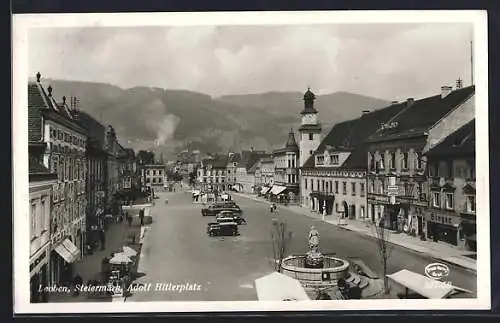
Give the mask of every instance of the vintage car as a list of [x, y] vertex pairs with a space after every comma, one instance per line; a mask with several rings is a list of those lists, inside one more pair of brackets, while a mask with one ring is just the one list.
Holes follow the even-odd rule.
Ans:
[[233, 223], [234, 222], [238, 224], [238, 225], [247, 224], [246, 220], [239, 214], [231, 211], [221, 211], [216, 215], [216, 219], [219, 223], [219, 219], [231, 219]]
[[209, 223], [207, 226], [207, 234], [210, 236], [235, 236], [239, 234], [238, 229], [238, 225], [234, 222], [224, 222], [226, 221], [219, 223]]
[[225, 206], [211, 205], [206, 208], [201, 209], [202, 216], [214, 216], [218, 214], [219, 212], [224, 211], [230, 211], [241, 214], [242, 210], [237, 205], [229, 206]]

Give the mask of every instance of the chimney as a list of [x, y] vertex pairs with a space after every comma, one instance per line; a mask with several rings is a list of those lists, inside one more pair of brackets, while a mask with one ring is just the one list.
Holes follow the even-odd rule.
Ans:
[[407, 106], [411, 106], [414, 102], [414, 98], [407, 98]]
[[36, 77], [38, 84], [40, 81], [41, 76], [40, 72], [37, 72]]
[[452, 92], [452, 87], [450, 86], [442, 86], [441, 89], [441, 98], [444, 98]]
[[459, 78], [456, 82], [456, 89], [461, 89], [463, 85], [463, 84], [462, 80]]
[[52, 88], [50, 84], [47, 89], [48, 91], [48, 96], [51, 97], [52, 95]]
[[63, 100], [62, 103], [64, 106], [66, 103], [66, 96], [63, 96], [62, 99]]
[[391, 101], [391, 105], [399, 104], [398, 103], [398, 101]]

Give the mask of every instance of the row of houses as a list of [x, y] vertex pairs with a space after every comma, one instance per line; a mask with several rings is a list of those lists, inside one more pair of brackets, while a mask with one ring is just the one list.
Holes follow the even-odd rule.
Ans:
[[101, 227], [105, 213], [116, 211], [117, 202], [113, 197], [123, 186], [123, 179], [132, 166], [133, 150], [123, 148], [119, 143], [114, 129], [110, 126], [106, 127], [78, 108], [78, 99], [74, 97], [68, 99], [62, 95], [58, 101], [51, 86], [46, 87], [42, 85], [40, 72], [36, 74], [36, 80], [28, 83], [29, 195], [30, 243], [30, 270], [31, 302], [47, 301], [47, 295], [38, 293], [39, 286], [59, 285], [71, 278], [72, 264], [82, 258], [92, 230]]
[[475, 250], [475, 86], [464, 87], [459, 79], [454, 90], [451, 86], [443, 86], [438, 94], [418, 100], [410, 98], [402, 102], [393, 102], [385, 108], [363, 112], [359, 118], [335, 124], [326, 135], [322, 135], [319, 113], [314, 106], [315, 96], [309, 88], [304, 95], [304, 107], [301, 113], [301, 125], [298, 130], [298, 144], [292, 128], [284, 147], [269, 153], [253, 150], [214, 156], [202, 160], [197, 171], [197, 181], [200, 186], [222, 190], [235, 190], [247, 193], [265, 193], [299, 205], [319, 214], [333, 215], [354, 220], [372, 222], [425, 239], [432, 239]]

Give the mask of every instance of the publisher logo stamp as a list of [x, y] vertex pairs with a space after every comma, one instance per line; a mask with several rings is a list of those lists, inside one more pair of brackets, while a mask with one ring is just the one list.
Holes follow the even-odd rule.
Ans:
[[430, 278], [437, 280], [441, 280], [449, 276], [450, 272], [450, 270], [448, 266], [444, 264], [440, 263], [431, 263], [425, 267], [425, 274]]

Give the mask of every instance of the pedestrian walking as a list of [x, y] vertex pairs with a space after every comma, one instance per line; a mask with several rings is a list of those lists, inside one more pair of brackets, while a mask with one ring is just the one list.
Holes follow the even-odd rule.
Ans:
[[144, 209], [141, 209], [139, 215], [140, 219], [140, 223], [142, 227], [144, 224]]
[[102, 229], [100, 232], [101, 249], [102, 250], [106, 249], [105, 248], [106, 239], [105, 237], [105, 233]]

